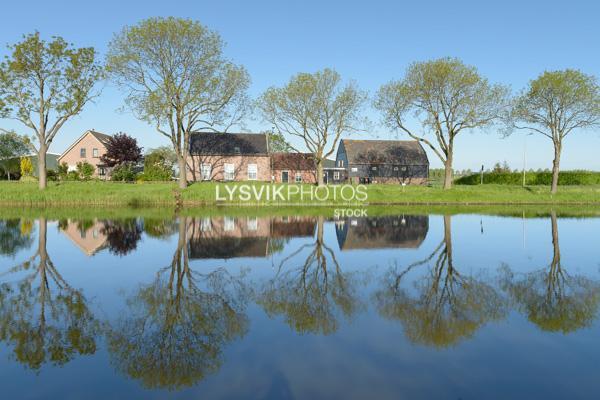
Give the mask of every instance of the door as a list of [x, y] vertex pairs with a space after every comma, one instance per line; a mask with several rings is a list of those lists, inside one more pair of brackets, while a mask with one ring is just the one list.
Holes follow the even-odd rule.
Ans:
[[287, 171], [282, 171], [281, 179], [282, 183], [288, 183], [289, 181], [289, 172]]

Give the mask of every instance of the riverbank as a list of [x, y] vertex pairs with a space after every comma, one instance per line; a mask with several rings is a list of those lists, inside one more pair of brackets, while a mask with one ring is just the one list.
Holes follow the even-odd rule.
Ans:
[[[600, 205], [600, 186], [561, 186], [557, 195], [551, 195], [548, 186], [531, 186], [527, 187], [500, 185], [456, 186], [449, 190], [433, 187], [386, 185], [366, 185], [366, 200], [344, 201], [331, 185], [329, 192], [323, 191], [319, 200], [310, 200], [308, 195], [301, 199], [300, 190], [309, 191], [315, 186], [305, 185], [293, 190], [287, 201], [267, 201], [263, 195], [263, 201], [242, 201], [236, 196], [233, 201], [229, 200], [224, 185], [215, 183], [196, 183], [183, 190], [178, 189], [176, 183], [154, 183], [132, 184], [108, 182], [50, 182], [46, 191], [39, 191], [36, 183], [0, 182], [0, 206], [53, 207], [81, 206], [90, 207], [152, 207], [167, 206], [191, 207], [225, 205], [266, 206], [310, 206], [373, 205], [395, 206], [406, 205], [544, 205]], [[277, 185], [254, 183], [249, 186], [258, 192], [287, 185]], [[217, 185], [221, 189], [217, 193]]]

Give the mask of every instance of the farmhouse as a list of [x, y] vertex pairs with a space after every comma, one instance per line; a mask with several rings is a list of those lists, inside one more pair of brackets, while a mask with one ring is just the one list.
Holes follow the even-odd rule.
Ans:
[[92, 130], [88, 130], [58, 157], [58, 164], [67, 163], [69, 172], [76, 170], [77, 163], [86, 161], [94, 166], [95, 170], [93, 176], [102, 179], [107, 179], [108, 175], [108, 168], [101, 163], [100, 157], [106, 153], [106, 146], [111, 136]]
[[265, 134], [236, 133], [218, 133], [202, 132], [192, 134], [190, 138], [190, 155], [188, 159], [188, 174], [187, 179], [191, 181], [209, 180], [226, 181], [271, 181], [270, 157], [268, 149], [267, 138]]
[[271, 156], [271, 160], [273, 181], [279, 183], [316, 183], [316, 175], [315, 160], [313, 154], [309, 153], [273, 153]]
[[336, 162], [337, 168], [345, 168], [347, 179], [352, 183], [387, 183], [424, 184], [428, 181], [429, 163], [426, 153], [418, 141], [375, 140], [353, 140], [343, 139], [338, 147]]
[[427, 235], [429, 226], [429, 216], [402, 216], [398, 216], [371, 218], [349, 218], [336, 221], [335, 225], [337, 238], [340, 250], [373, 249], [396, 248], [418, 248], [425, 239]]

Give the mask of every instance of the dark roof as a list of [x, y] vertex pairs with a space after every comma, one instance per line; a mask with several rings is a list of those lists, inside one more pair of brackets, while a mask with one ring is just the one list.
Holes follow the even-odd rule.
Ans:
[[346, 152], [347, 158], [349, 164], [360, 164], [383, 163], [407, 165], [428, 165], [429, 163], [427, 156], [421, 144], [417, 141], [411, 140], [407, 141], [385, 140], [353, 140], [343, 139], [342, 143]]
[[323, 161], [323, 168], [327, 169], [328, 168], [335, 168], [336, 166], [336, 161], [331, 159], [326, 159], [324, 160]]
[[340, 224], [336, 224], [336, 232], [339, 246], [341, 250], [364, 249], [393, 248], [418, 248], [427, 236], [429, 225], [429, 216], [390, 216], [388, 217], [364, 218], [350, 218], [345, 220]]
[[91, 130], [88, 132], [91, 134], [99, 140], [102, 144], [106, 146], [111, 137], [110, 135], [105, 134]]
[[273, 153], [272, 156], [272, 163], [273, 169], [280, 170], [284, 169], [297, 170], [306, 170], [313, 171], [315, 168], [315, 161], [313, 153]]
[[266, 134], [240, 133], [222, 133], [200, 132], [198, 133], [193, 133], [190, 138], [190, 154], [195, 155], [266, 155], [268, 151]]

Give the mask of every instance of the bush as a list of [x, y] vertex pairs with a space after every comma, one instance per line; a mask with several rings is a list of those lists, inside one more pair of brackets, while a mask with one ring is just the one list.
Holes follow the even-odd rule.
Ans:
[[132, 164], [124, 164], [115, 167], [111, 173], [111, 178], [113, 181], [117, 181], [132, 182], [136, 180], [137, 175]]
[[47, 176], [47, 180], [50, 181], [57, 181], [58, 179], [58, 173], [54, 170], [51, 169], [46, 171]]
[[[600, 172], [586, 171], [565, 171], [559, 173], [559, 185], [600, 185]], [[522, 172], [503, 173], [491, 172], [485, 172], [483, 178], [483, 184], [514, 185], [522, 185], [523, 181], [523, 176]], [[526, 173], [526, 185], [530, 186], [537, 185], [550, 185], [552, 180], [552, 173], [548, 171], [542, 171], [538, 172], [530, 171]], [[460, 185], [476, 185], [480, 184], [481, 178], [480, 174], [474, 174], [462, 177], [455, 180], [455, 184]]]
[[144, 170], [142, 178], [145, 181], [170, 181], [173, 175], [173, 167], [175, 159], [175, 156], [172, 150], [163, 147], [161, 148], [155, 149], [146, 154], [144, 161]]
[[93, 165], [86, 161], [82, 162], [77, 163], [76, 167], [78, 175], [79, 175], [79, 179], [84, 180], [86, 181], [91, 179], [95, 170], [95, 168]]
[[33, 174], [33, 165], [31, 161], [30, 157], [21, 157], [20, 162], [20, 167], [21, 177], [32, 176]]
[[68, 178], [68, 165], [65, 161], [58, 166], [57, 174], [60, 180], [67, 180]]
[[80, 180], [80, 177], [78, 172], [76, 171], [69, 171], [66, 176], [66, 179], [72, 181], [76, 181]]

